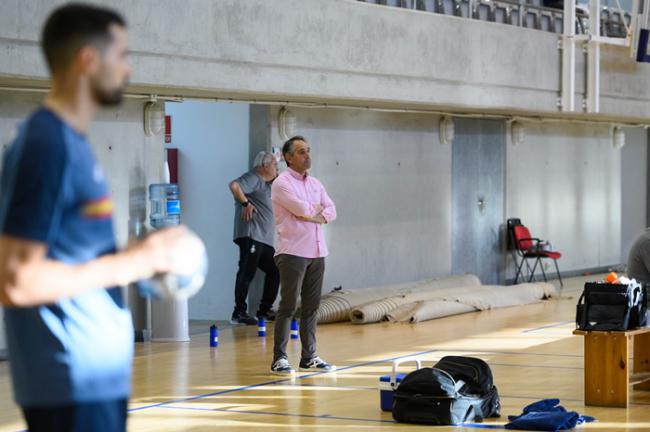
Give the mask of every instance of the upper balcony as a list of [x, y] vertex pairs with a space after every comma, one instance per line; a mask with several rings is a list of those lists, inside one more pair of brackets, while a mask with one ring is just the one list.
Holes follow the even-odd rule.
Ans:
[[[650, 115], [650, 76], [647, 64], [636, 63], [623, 46], [603, 46], [600, 55], [600, 113], [588, 113], [580, 109], [587, 95], [587, 53], [577, 47], [575, 59], [574, 113], [561, 112], [558, 103], [562, 94], [562, 36], [559, 32], [563, 11], [538, 5], [511, 3], [505, 0], [428, 0], [402, 3], [409, 7], [388, 7], [355, 0], [200, 0], [182, 3], [175, 0], [110, 0], [110, 5], [123, 11], [129, 22], [130, 57], [134, 72], [130, 91], [163, 95], [197, 96], [280, 102], [287, 101], [419, 110], [597, 118], [615, 121], [645, 121]], [[47, 75], [38, 44], [39, 30], [50, 9], [31, 7], [32, 2], [8, 2], [0, 16], [0, 86], [47, 86]], [[603, 21], [604, 34], [613, 36], [622, 30]], [[578, 18], [575, 33], [584, 32], [589, 22]]]

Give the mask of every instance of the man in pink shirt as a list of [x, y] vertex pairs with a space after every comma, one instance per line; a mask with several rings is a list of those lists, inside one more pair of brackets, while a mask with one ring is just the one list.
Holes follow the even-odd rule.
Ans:
[[274, 357], [271, 369], [271, 374], [282, 375], [291, 375], [295, 373], [288, 360], [286, 348], [289, 337], [291, 320], [296, 310], [298, 296], [301, 296], [300, 335], [302, 349], [299, 367], [301, 371], [332, 371], [337, 368], [316, 356], [316, 337], [317, 311], [320, 303], [326, 257], [328, 253], [322, 226], [336, 219], [336, 208], [320, 181], [309, 175], [308, 171], [311, 166], [310, 147], [305, 138], [296, 135], [285, 143], [282, 150], [288, 169], [277, 177], [272, 186], [272, 201], [278, 235], [275, 260], [280, 273], [280, 302], [276, 317], [274, 340]]

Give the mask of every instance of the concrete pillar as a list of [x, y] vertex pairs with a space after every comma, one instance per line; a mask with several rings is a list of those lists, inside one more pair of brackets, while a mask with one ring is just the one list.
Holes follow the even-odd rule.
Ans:
[[[253, 162], [256, 155], [261, 151], [271, 149], [271, 120], [270, 116], [272, 111], [268, 105], [256, 105], [254, 104], [250, 106], [249, 139], [249, 168], [252, 168]], [[248, 304], [249, 308], [248, 312], [252, 316], [256, 314], [262, 296], [263, 290], [264, 273], [260, 269], [256, 274], [249, 288]]]

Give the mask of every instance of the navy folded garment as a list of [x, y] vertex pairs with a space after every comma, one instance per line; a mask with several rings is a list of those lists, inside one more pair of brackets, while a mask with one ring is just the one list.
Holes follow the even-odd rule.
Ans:
[[567, 411], [563, 406], [559, 405], [559, 399], [545, 399], [529, 405], [524, 408], [522, 414], [518, 416], [509, 416], [510, 423], [505, 425], [506, 429], [534, 430], [541, 431], [557, 431], [571, 429], [582, 423], [594, 421], [594, 418], [580, 415], [576, 412], [572, 411]]
[[[558, 411], [562, 412], [566, 412], [566, 410], [563, 406], [559, 405], [560, 400], [556, 398], [551, 398], [549, 399], [544, 399], [530, 404], [523, 409], [524, 414], [531, 412], [554, 412]], [[515, 415], [510, 417], [516, 417]]]

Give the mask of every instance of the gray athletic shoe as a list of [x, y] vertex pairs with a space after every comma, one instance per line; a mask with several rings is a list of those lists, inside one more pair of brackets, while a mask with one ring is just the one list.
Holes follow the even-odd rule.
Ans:
[[271, 368], [271, 374], [285, 376], [290, 376], [295, 374], [295, 370], [291, 366], [287, 358], [280, 358], [274, 362]]

